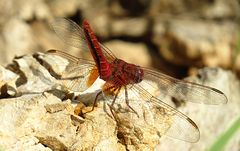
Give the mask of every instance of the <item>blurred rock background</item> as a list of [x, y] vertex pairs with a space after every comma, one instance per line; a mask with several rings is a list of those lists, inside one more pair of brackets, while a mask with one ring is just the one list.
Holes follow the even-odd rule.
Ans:
[[[240, 7], [239, 1], [235, 0], [177, 0], [88, 0], [0, 0], [0, 64], [4, 66], [10, 63], [14, 57], [37, 52], [44, 52], [50, 49], [56, 49], [63, 50], [68, 53], [77, 56], [91, 59], [89, 52], [72, 47], [65, 44], [59, 39], [51, 28], [49, 24], [54, 18], [61, 17], [69, 18], [81, 25], [82, 19], [87, 19], [90, 23], [99, 40], [120, 58], [133, 63], [148, 67], [152, 67], [177, 78], [183, 78], [189, 75], [198, 73], [198, 69], [205, 67], [223, 67], [221, 68], [232, 70], [234, 74], [220, 71], [216, 71], [216, 75], [225, 75], [231, 86], [232, 87], [224, 91], [228, 96], [233, 93], [232, 89], [236, 95], [239, 90], [239, 83], [233, 74], [240, 76]], [[214, 115], [218, 114], [215, 124], [219, 122], [224, 115], [229, 119], [239, 112], [239, 102], [235, 101], [239, 98], [239, 94], [234, 97], [235, 103], [231, 104], [226, 108], [226, 112], [221, 112], [222, 108], [217, 110], [211, 109], [202, 110], [202, 115], [210, 110]], [[160, 146], [161, 150], [169, 150], [169, 145], [172, 149], [181, 144], [182, 150], [187, 147], [189, 149], [206, 148], [205, 143], [192, 145], [187, 143], [173, 141], [163, 141]], [[198, 117], [195, 108], [190, 105], [190, 109], [185, 112], [194, 113], [192, 117], [201, 121], [202, 116]], [[209, 117], [208, 121], [198, 122], [201, 129], [207, 124], [210, 128], [213, 119]], [[239, 149], [239, 136], [233, 144], [228, 147], [232, 150]], [[209, 138], [208, 131], [203, 134], [203, 138]], [[225, 113], [231, 110], [233, 111], [227, 117]], [[206, 76], [209, 71], [201, 74]], [[209, 131], [214, 133], [214, 127]], [[223, 118], [226, 123], [227, 118]], [[222, 130], [218, 130], [219, 135]]]
[[157, 68], [166, 73], [176, 77], [181, 78], [193, 72], [197, 69], [205, 66], [214, 67], [218, 66], [226, 69], [230, 69], [240, 73], [240, 63], [239, 42], [237, 43], [239, 36], [239, 20], [240, 10], [238, 0], [204, 0], [200, 1], [192, 0], [178, 0], [177, 2], [173, 0], [133, 0], [130, 2], [126, 0], [101, 0], [97, 1], [93, 0], [71, 0], [67, 1], [63, 0], [1, 0], [0, 3], [0, 50], [1, 56], [0, 63], [5, 64], [10, 62], [14, 56], [32, 53], [38, 51], [45, 51], [52, 48], [63, 50], [69, 53], [82, 57], [90, 57], [88, 52], [70, 47], [63, 43], [50, 28], [49, 22], [58, 17], [64, 17], [69, 18], [80, 24], [83, 19], [87, 19], [90, 23], [100, 41], [108, 47], [119, 57], [144, 66]]

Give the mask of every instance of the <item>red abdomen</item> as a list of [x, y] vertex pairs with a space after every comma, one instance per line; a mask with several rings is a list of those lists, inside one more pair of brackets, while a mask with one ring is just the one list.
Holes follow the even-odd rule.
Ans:
[[98, 41], [91, 28], [88, 22], [85, 20], [83, 23], [83, 28], [85, 36], [85, 39], [88, 44], [88, 46], [93, 57], [99, 72], [100, 78], [106, 81], [111, 75], [111, 71], [109, 62], [106, 59], [103, 54], [100, 46]]

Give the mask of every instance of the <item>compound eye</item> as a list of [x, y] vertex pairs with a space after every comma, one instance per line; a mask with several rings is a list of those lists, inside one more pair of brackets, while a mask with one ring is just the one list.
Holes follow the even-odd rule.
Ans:
[[138, 67], [135, 77], [136, 77], [135, 81], [137, 82], [135, 83], [138, 83], [142, 81], [142, 70], [139, 68]]

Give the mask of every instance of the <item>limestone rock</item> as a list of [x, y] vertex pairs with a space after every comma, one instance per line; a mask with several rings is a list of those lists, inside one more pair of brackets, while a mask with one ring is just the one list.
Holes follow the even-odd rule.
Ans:
[[176, 1], [172, 0], [164, 0], [160, 1], [153, 1], [151, 2], [149, 10], [150, 14], [156, 15], [157, 14], [161, 14], [163, 17], [165, 14], [169, 14], [173, 16], [179, 16], [177, 15], [184, 16], [192, 16], [205, 18], [210, 19], [227, 19], [236, 18], [240, 15], [236, 12], [239, 12], [239, 5], [237, 1], [235, 0], [226, 1], [222, 0], [209, 1], [207, 0], [200, 1], [190, 0], [187, 2], [183, 0]]
[[236, 12], [238, 12], [240, 8], [239, 7], [239, 2], [233, 0], [229, 1], [219, 0], [217, 0], [213, 2], [213, 4], [208, 6], [203, 9], [202, 13], [204, 17], [212, 19], [215, 18], [235, 18], [239, 17], [239, 14]]
[[19, 2], [18, 0], [18, 5], [20, 6], [16, 7], [17, 5], [14, 5], [16, 10], [18, 10], [17, 11], [19, 18], [26, 20], [30, 20], [34, 18], [41, 19], [49, 19], [51, 17], [51, 13], [48, 7], [44, 1], [42, 0], [20, 0]]
[[4, 23], [5, 22], [11, 18], [17, 18], [23, 20], [30, 20], [34, 18], [39, 19], [43, 19], [50, 18], [51, 16], [50, 12], [47, 5], [46, 4], [43, 0], [20, 0], [16, 1], [12, 0], [9, 1], [5, 0], [1, 0], [0, 3], [0, 8], [2, 16], [0, 23]]
[[16, 82], [19, 77], [19, 76], [12, 72], [6, 69], [1, 66], [0, 67], [0, 98], [8, 97], [12, 96], [16, 96], [17, 94]]
[[237, 73], [240, 77], [240, 57], [239, 53], [236, 57], [236, 59], [234, 67], [237, 72]]
[[[170, 139], [164, 135], [171, 125], [172, 120], [170, 116], [164, 115], [144, 100], [132, 100], [135, 96], [129, 92], [129, 96], [131, 106], [138, 113], [144, 113], [138, 115], [131, 111], [123, 100], [120, 95], [116, 107], [109, 107], [112, 99], [106, 95], [106, 100], [100, 99], [92, 112], [87, 112], [92, 109], [91, 105], [96, 95], [97, 86], [101, 81], [96, 81], [90, 89], [94, 89], [92, 91], [88, 90], [78, 94], [69, 101], [68, 92], [55, 84], [60, 85], [59, 80], [54, 73], [60, 73], [68, 63], [64, 58], [47, 54], [37, 53], [32, 56], [28, 55], [21, 57], [15, 59], [13, 64], [7, 67], [17, 74], [8, 71], [2, 70], [12, 77], [18, 77], [16, 88], [17, 92], [22, 92], [20, 97], [6, 98], [0, 100], [0, 119], [2, 123], [0, 126], [0, 144], [3, 149], [18, 149], [23, 150], [27, 149], [50, 150], [141, 150], [152, 150], [156, 147], [161, 150], [178, 149], [194, 149], [192, 150], [207, 149], [203, 144], [209, 145], [215, 140], [230, 123], [229, 120], [234, 120], [235, 115], [239, 115], [239, 101], [238, 103], [240, 85], [235, 76], [230, 72], [219, 69], [212, 69], [206, 68], [199, 71], [199, 75], [189, 78], [188, 80], [220, 89], [226, 94], [229, 100], [228, 104], [213, 107], [188, 103], [177, 108], [197, 122], [201, 132], [201, 138], [198, 144], [194, 144], [188, 143], [174, 139]], [[154, 127], [154, 122], [162, 122], [160, 127]], [[2, 74], [2, 80], [7, 82], [7, 78]], [[76, 105], [81, 102], [87, 105], [78, 106]], [[86, 98], [86, 96], [91, 94], [92, 98]], [[222, 121], [220, 126], [218, 121]], [[30, 92], [38, 92], [33, 94]]]
[[[145, 67], [149, 67], [151, 64], [151, 59], [148, 53], [147, 47], [143, 44], [139, 43], [140, 44], [131, 43], [118, 40], [114, 40], [106, 43], [105, 44], [116, 56], [117, 57], [123, 59], [128, 62], [131, 63], [137, 64]], [[126, 52], [128, 52], [128, 55], [126, 55]]]
[[[235, 121], [240, 113], [240, 104], [239, 100], [240, 96], [239, 93], [240, 87], [240, 83], [236, 76], [229, 71], [225, 71], [221, 69], [212, 68], [205, 68], [199, 71], [197, 77], [189, 77], [188, 80], [202, 84], [212, 86], [218, 88], [226, 94], [228, 98], [228, 103], [226, 104], [214, 106], [208, 105], [203, 105], [191, 103], [187, 103], [183, 106], [177, 108], [184, 113], [186, 113], [189, 117], [195, 121], [200, 129], [201, 134], [199, 142], [193, 144], [185, 142], [173, 140], [169, 138], [165, 137], [162, 138], [160, 144], [156, 149], [165, 151], [170, 150], [191, 150], [196, 151], [201, 150], [205, 150], [212, 145], [217, 138], [231, 125], [233, 121]], [[230, 148], [236, 146], [233, 141], [228, 147]], [[234, 137], [235, 140], [239, 140], [239, 135]]]
[[231, 22], [220, 25], [217, 25], [211, 22], [208, 23], [194, 20], [184, 19], [180, 20], [176, 19], [178, 20], [173, 20], [168, 23], [168, 30], [160, 30], [163, 25], [161, 21], [155, 25], [161, 27], [155, 27], [155, 32], [154, 40], [157, 45], [159, 45], [160, 51], [159, 51], [165, 59], [172, 63], [180, 65], [195, 66], [201, 66], [203, 65], [213, 67], [218, 66], [227, 67], [231, 65], [231, 49], [236, 37], [236, 25], [231, 23]]
[[129, 18], [125, 18], [127, 19], [113, 20], [112, 20], [110, 28], [110, 32], [112, 36], [124, 36], [139, 37], [144, 35], [148, 29], [147, 30], [148, 24], [148, 20], [145, 18], [135, 18], [133, 19]]
[[[236, 118], [239, 113], [239, 81], [231, 72], [220, 69], [207, 68], [200, 70], [196, 68], [207, 66], [219, 66], [229, 69], [234, 69], [239, 75], [239, 56], [232, 56], [236, 41], [236, 35], [239, 31], [237, 20], [239, 16], [239, 0], [204, 0], [200, 1], [192, 0], [163, 0], [159, 1], [153, 0], [134, 0], [130, 2], [126, 0], [111, 1], [105, 0], [98, 1], [92, 0], [83, 1], [73, 0], [68, 1], [60, 0], [0, 0], [0, 65], [0, 150], [122, 150], [165, 150], [206, 150], [215, 140]], [[171, 124], [171, 117], [164, 118], [153, 108], [151, 113], [147, 109], [152, 106], [144, 106], [141, 101], [131, 102], [133, 108], [139, 112], [145, 112], [144, 117], [135, 115], [126, 105], [124, 99], [113, 108], [109, 108], [112, 98], [106, 101], [101, 95], [94, 111], [90, 112], [93, 102], [103, 83], [98, 79], [87, 91], [76, 93], [63, 86], [58, 74], [69, 64], [66, 60], [41, 53], [36, 53], [32, 55], [32, 51], [45, 51], [49, 49], [59, 49], [75, 56], [86, 58], [85, 53], [92, 58], [89, 52], [74, 48], [65, 44], [58, 39], [48, 24], [55, 17], [65, 17], [70, 18], [80, 24], [83, 19], [87, 19], [91, 25], [99, 40], [103, 42], [120, 58], [144, 66], [151, 66], [151, 62], [156, 66], [177, 76], [185, 76], [192, 66], [198, 74], [188, 80], [215, 87], [221, 90], [227, 95], [229, 100], [228, 104], [220, 106], [211, 106], [180, 102], [167, 97], [163, 100], [180, 110], [196, 122], [201, 132], [201, 138], [198, 143], [192, 144], [167, 137], [163, 134]], [[151, 123], [154, 116], [162, 119], [163, 127], [157, 129], [143, 123], [145, 117]], [[236, 136], [228, 145], [226, 150], [239, 150], [239, 136]], [[116, 38], [126, 41], [117, 41]], [[8, 63], [7, 68], [2, 67]], [[9, 64], [14, 56], [13, 62]]]
[[66, 1], [62, 0], [59, 0], [55, 1], [46, 1], [46, 3], [53, 16], [63, 17], [65, 16], [74, 14], [77, 10], [78, 4], [77, 0]]
[[[5, 45], [5, 49], [1, 50], [0, 51], [4, 51], [8, 53], [2, 53], [5, 54], [5, 59], [8, 63], [12, 59], [13, 55], [21, 55], [25, 53], [31, 53], [31, 49], [32, 50], [37, 47], [33, 34], [32, 34], [30, 26], [25, 22], [19, 19], [18, 19], [12, 18], [14, 19], [9, 19], [8, 22], [6, 22], [3, 28], [2, 35], [4, 39]], [[30, 51], [25, 51], [25, 50], [29, 50]]]

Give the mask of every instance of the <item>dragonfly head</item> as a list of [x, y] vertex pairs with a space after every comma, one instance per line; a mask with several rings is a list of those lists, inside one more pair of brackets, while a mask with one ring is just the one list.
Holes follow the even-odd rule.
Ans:
[[136, 83], [140, 83], [143, 79], [144, 74], [143, 70], [140, 66], [136, 66], [135, 70], [136, 68], [135, 72], [134, 81]]

